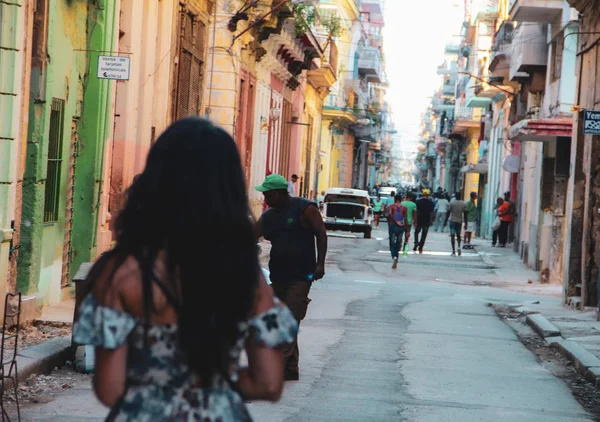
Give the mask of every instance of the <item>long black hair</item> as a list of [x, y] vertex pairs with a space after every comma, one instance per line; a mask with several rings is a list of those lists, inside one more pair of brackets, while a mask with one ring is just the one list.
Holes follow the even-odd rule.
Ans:
[[[136, 258], [141, 268], [145, 316], [145, 321], [149, 325], [153, 305], [152, 290], [155, 262], [159, 253], [166, 253], [167, 286], [172, 293], [170, 298], [177, 312], [180, 345], [190, 366], [201, 378], [205, 386], [210, 386], [216, 373], [227, 377], [230, 365], [229, 352], [239, 338], [239, 324], [247, 319], [252, 309], [260, 270], [240, 157], [232, 136], [205, 120], [195, 116], [175, 122], [157, 140], [149, 152], [145, 169], [128, 190], [126, 203], [116, 221], [117, 245], [99, 261], [98, 267], [104, 266], [100, 261], [116, 260], [115, 269], [129, 257]], [[98, 277], [101, 267], [90, 273], [91, 282]]]

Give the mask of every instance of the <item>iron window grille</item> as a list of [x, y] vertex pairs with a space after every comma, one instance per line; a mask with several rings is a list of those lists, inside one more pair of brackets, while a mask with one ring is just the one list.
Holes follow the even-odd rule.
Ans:
[[51, 106], [47, 167], [47, 173], [45, 187], [45, 191], [44, 214], [43, 219], [44, 223], [52, 223], [57, 221], [58, 217], [60, 187], [62, 163], [63, 157], [64, 116], [65, 100], [53, 98]]

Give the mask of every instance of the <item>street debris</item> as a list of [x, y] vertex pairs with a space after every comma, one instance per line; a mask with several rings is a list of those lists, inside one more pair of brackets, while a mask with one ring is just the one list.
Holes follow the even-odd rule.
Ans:
[[[32, 375], [27, 380], [20, 382], [18, 390], [20, 404], [35, 403], [48, 403], [54, 400], [55, 396], [66, 390], [70, 389], [76, 384], [87, 381], [91, 382], [91, 375], [76, 373], [72, 367], [71, 363], [67, 363], [64, 367], [57, 368], [47, 375]], [[5, 400], [14, 402], [14, 394], [12, 389], [7, 389], [4, 396]]]
[[[20, 328], [18, 345], [17, 350], [20, 351], [29, 347], [34, 346], [52, 338], [70, 335], [71, 334], [72, 324], [66, 323], [47, 322], [41, 321], [34, 321], [33, 324]], [[8, 331], [8, 335], [14, 333], [14, 327]]]

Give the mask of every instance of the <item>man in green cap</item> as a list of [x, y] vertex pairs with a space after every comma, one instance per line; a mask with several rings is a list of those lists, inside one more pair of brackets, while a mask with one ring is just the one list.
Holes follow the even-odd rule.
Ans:
[[[324, 267], [327, 248], [327, 235], [324, 223], [316, 203], [303, 198], [290, 196], [288, 189], [288, 181], [281, 175], [273, 174], [266, 177], [262, 185], [255, 188], [264, 194], [265, 202], [270, 208], [263, 213], [256, 224], [256, 235], [258, 240], [262, 237], [271, 242], [271, 247], [269, 267], [272, 286], [277, 297], [288, 306], [298, 323], [306, 316], [309, 300], [308, 296], [312, 283], [322, 278], [325, 274]], [[286, 380], [299, 380], [299, 350], [297, 340], [293, 344], [282, 349], [284, 355]]]

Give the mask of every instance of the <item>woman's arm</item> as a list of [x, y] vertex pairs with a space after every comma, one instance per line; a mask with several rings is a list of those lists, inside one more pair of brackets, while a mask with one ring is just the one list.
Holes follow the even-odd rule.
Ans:
[[[125, 392], [128, 348], [126, 341], [122, 346], [114, 349], [95, 347], [95, 371], [93, 381], [94, 391], [99, 401], [109, 408], [114, 407]], [[123, 299], [118, 287], [122, 285], [123, 279], [133, 277], [141, 277], [138, 266], [129, 259], [116, 271], [113, 284], [108, 285], [108, 276], [112, 271], [113, 266], [109, 263], [103, 275], [97, 280], [94, 292], [98, 305], [108, 307], [118, 311], [124, 312]]]
[[99, 401], [106, 406], [110, 408], [114, 407], [125, 392], [125, 387], [128, 345], [126, 344], [115, 350], [100, 348], [96, 348], [95, 353], [95, 372], [93, 382], [94, 391]]
[[[238, 387], [244, 398], [250, 400], [262, 400], [277, 401], [280, 399], [283, 388], [283, 381], [284, 377], [283, 368], [283, 356], [281, 351], [277, 349], [268, 348], [257, 343], [251, 336], [246, 343], [246, 351], [248, 358], [248, 368], [242, 369], [239, 373]], [[252, 317], [258, 315], [270, 309], [274, 306], [274, 297], [272, 289], [266, 282], [261, 273], [258, 290]]]

